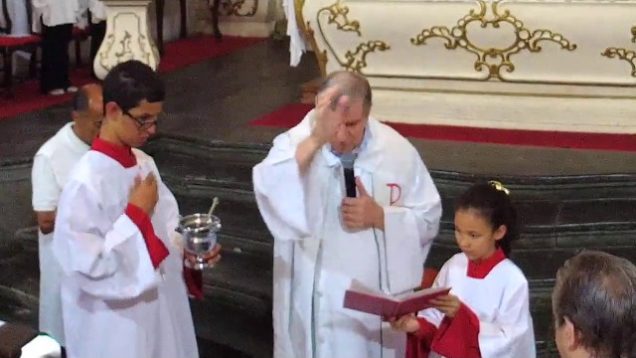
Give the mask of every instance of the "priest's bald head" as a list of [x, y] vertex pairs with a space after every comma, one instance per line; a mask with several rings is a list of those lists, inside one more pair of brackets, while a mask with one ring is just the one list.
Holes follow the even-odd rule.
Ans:
[[101, 85], [97, 84], [88, 84], [79, 88], [73, 99], [73, 105], [72, 118], [74, 122], [74, 131], [81, 140], [89, 145], [97, 135], [100, 129], [103, 118], [103, 98]]
[[629, 358], [636, 357], [636, 266], [627, 260], [603, 252], [593, 251], [585, 251], [567, 261], [558, 272], [552, 299], [553, 313], [555, 321], [555, 338], [561, 357], [566, 358], [590, 357], [607, 358]]
[[367, 79], [361, 75], [353, 72], [345, 71], [338, 71], [332, 73], [326, 77], [319, 89], [316, 101], [317, 112], [320, 113], [320, 103], [323, 101], [328, 101], [332, 111], [337, 111], [338, 106], [343, 106], [343, 123], [330, 138], [329, 142], [333, 150], [339, 153], [343, 153], [350, 152], [361, 145], [364, 138], [365, 130], [372, 104], [372, 94], [370, 85]]
[[119, 64], [110, 71], [103, 82], [103, 90], [105, 117], [100, 133], [100, 137], [107, 137], [111, 143], [133, 147], [138, 147], [142, 145], [157, 132], [157, 118], [162, 111], [165, 94], [165, 86], [159, 75], [148, 66], [140, 61], [131, 60]]

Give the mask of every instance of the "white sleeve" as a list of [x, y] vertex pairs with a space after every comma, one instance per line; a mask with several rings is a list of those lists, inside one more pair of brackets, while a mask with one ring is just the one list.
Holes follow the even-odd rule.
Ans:
[[107, 16], [106, 7], [101, 0], [89, 0], [89, 9], [91, 12], [92, 18], [92, 22], [95, 23], [106, 20]]
[[68, 184], [61, 198], [56, 219], [53, 243], [55, 254], [67, 275], [74, 279], [82, 290], [91, 295], [105, 299], [118, 300], [134, 298], [148, 290], [157, 287], [158, 275], [153, 266], [142, 233], [129, 217], [123, 212], [113, 221], [101, 206], [98, 195], [84, 184], [72, 181]]
[[305, 184], [295, 157], [296, 146], [292, 145], [288, 134], [283, 134], [274, 141], [274, 145], [265, 159], [253, 168], [253, 179], [254, 191], [259, 210], [268, 228], [276, 240], [295, 240], [299, 238], [309, 236], [310, 230], [307, 215]]
[[[161, 216], [158, 218], [157, 225], [163, 225], [173, 248], [182, 253], [185, 246], [182, 235], [175, 230], [178, 226], [180, 218], [179, 206], [177, 201], [173, 194], [163, 181], [161, 177], [155, 162], [152, 159], [152, 169], [158, 181], [158, 191], [161, 210]], [[160, 212], [155, 211], [155, 216]]]
[[40, 154], [35, 156], [32, 169], [32, 204], [34, 211], [44, 212], [45, 211], [53, 211], [56, 209], [60, 194], [60, 190], [52, 167], [49, 160], [46, 156]]
[[385, 219], [384, 226], [384, 232], [387, 260], [387, 267], [390, 290], [395, 293], [411, 289], [420, 282], [424, 264], [433, 241], [438, 232], [442, 210], [440, 197], [433, 181], [418, 153], [414, 149], [413, 158], [412, 185], [403, 192], [403, 203], [401, 207], [392, 206], [384, 208]]
[[485, 322], [480, 319], [479, 336], [479, 347], [483, 357], [503, 358], [510, 357], [515, 357], [534, 358], [536, 355], [532, 320], [529, 309], [529, 293], [527, 280], [523, 279], [506, 288], [501, 298], [492, 297], [495, 299], [499, 299], [502, 303], [497, 316], [493, 322]]

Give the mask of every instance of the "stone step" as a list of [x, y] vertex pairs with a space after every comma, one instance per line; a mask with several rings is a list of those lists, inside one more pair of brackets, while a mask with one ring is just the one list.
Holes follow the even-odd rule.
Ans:
[[[520, 217], [531, 216], [522, 228], [522, 238], [513, 244], [513, 258], [524, 270], [530, 279], [549, 279], [554, 277], [557, 269], [564, 260], [584, 248], [597, 248], [628, 257], [636, 257], [636, 222], [630, 221], [636, 212], [636, 201], [625, 199], [609, 199], [603, 202], [558, 203], [562, 206], [560, 219], [540, 221], [540, 216], [553, 218], [543, 206], [534, 207], [527, 202], [519, 207]], [[185, 214], [205, 211], [209, 207], [212, 197], [217, 196], [222, 200], [217, 213], [223, 222], [223, 233], [232, 237], [238, 248], [247, 252], [259, 252], [267, 255], [271, 250], [271, 237], [257, 209], [252, 192], [244, 187], [233, 189], [230, 185], [206, 178], [175, 177], [169, 174], [164, 174], [164, 179], [176, 194], [181, 204], [181, 212]], [[434, 267], [438, 267], [457, 250], [454, 238], [454, 230], [450, 215], [445, 215], [442, 220], [441, 228], [428, 264]], [[541, 265], [532, 264], [538, 260], [546, 262]], [[588, 222], [584, 221], [587, 214]]]
[[[445, 198], [455, 198], [473, 183], [482, 180], [500, 180], [513, 193], [513, 197], [519, 201], [545, 201], [549, 202], [590, 200], [599, 201], [612, 198], [617, 199], [627, 199], [636, 197], [636, 174], [618, 174], [559, 176], [512, 176], [499, 173], [487, 175], [430, 170], [436, 185]], [[268, 144], [241, 144], [218, 141], [208, 141], [173, 135], [162, 135], [151, 142], [143, 149], [153, 156], [162, 172], [205, 178], [213, 178], [219, 181], [251, 187], [251, 168], [265, 157], [270, 147]]]

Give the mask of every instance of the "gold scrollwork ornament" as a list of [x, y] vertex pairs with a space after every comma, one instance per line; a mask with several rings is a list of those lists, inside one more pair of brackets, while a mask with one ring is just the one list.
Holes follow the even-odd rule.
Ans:
[[[327, 25], [335, 25], [337, 30], [344, 32], [351, 32], [356, 33], [358, 37], [362, 37], [361, 27], [359, 21], [349, 19], [349, 7], [342, 5], [341, 0], [337, 0], [334, 4], [320, 9], [315, 16], [319, 31], [328, 49], [339, 64], [343, 68], [350, 71], [361, 73], [363, 69], [367, 67], [367, 63], [366, 59], [368, 54], [377, 51], [386, 51], [391, 48], [386, 42], [378, 40], [372, 40], [359, 43], [355, 50], [347, 50], [344, 56], [346, 60], [342, 60], [326, 37], [321, 20], [321, 16], [327, 14]], [[326, 52], [325, 54], [325, 64], [326, 62]]]
[[[445, 26], [436, 26], [423, 30], [416, 36], [410, 40], [414, 46], [425, 45], [427, 40], [433, 38], [440, 38], [445, 40], [444, 46], [449, 50], [461, 48], [477, 56], [474, 66], [476, 71], [482, 72], [485, 66], [489, 72], [486, 80], [494, 78], [505, 81], [501, 74], [504, 68], [509, 74], [516, 69], [510, 58], [514, 55], [525, 50], [535, 53], [542, 51], [540, 43], [545, 41], [554, 42], [569, 51], [574, 51], [578, 46], [572, 43], [561, 34], [545, 29], [530, 30], [526, 28], [523, 22], [511, 14], [509, 10], [501, 11], [499, 7], [499, 1], [495, 1], [490, 5], [492, 15], [488, 17], [488, 4], [483, 0], [478, 0], [479, 10], [471, 9], [469, 13], [458, 21], [456, 26], [449, 28]], [[483, 28], [490, 26], [498, 29], [503, 22], [514, 26], [516, 38], [514, 43], [504, 48], [481, 48], [469, 40], [467, 28], [470, 24], [477, 22]]]
[[[636, 78], [636, 51], [631, 50], [624, 48], [610, 47], [605, 50], [601, 55], [608, 58], [617, 58], [626, 62], [629, 63], [632, 68], [631, 76]], [[633, 43], [636, 43], [636, 26], [631, 28], [632, 40]]]
[[623, 48], [610, 47], [603, 52], [601, 55], [610, 58], [617, 58], [621, 60], [625, 61], [631, 65], [632, 69], [631, 76], [636, 78], [636, 51], [634, 51]]

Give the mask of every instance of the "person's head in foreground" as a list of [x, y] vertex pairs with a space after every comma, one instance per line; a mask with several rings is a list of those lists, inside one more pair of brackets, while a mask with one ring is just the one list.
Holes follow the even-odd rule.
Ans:
[[105, 119], [100, 132], [100, 138], [117, 145], [135, 147], [141, 146], [152, 136], [157, 132], [157, 117], [162, 111], [163, 102], [165, 97], [165, 87], [158, 75], [148, 66], [136, 60], [132, 60], [117, 65], [108, 73], [103, 83], [103, 95]]
[[516, 240], [518, 233], [518, 227], [516, 211], [509, 197], [508, 192], [499, 182], [492, 181], [487, 183], [476, 184], [471, 187], [458, 198], [455, 208], [455, 237], [459, 248], [471, 261], [479, 261], [489, 258], [500, 247], [507, 258], [509, 254], [511, 241]]
[[561, 358], [636, 358], [636, 266], [627, 260], [603, 252], [593, 251], [584, 251], [565, 262], [558, 272], [552, 298], [552, 304], [555, 327], [555, 339]]
[[347, 153], [352, 151], [361, 144], [364, 137], [365, 130], [372, 103], [372, 97], [370, 85], [366, 78], [359, 74], [347, 71], [338, 71], [330, 74], [324, 81], [318, 91], [317, 102], [323, 99], [331, 101], [331, 106], [333, 110], [338, 105], [344, 105], [348, 107], [345, 113], [344, 123], [339, 127], [335, 133], [329, 140], [332, 149], [339, 153]]

